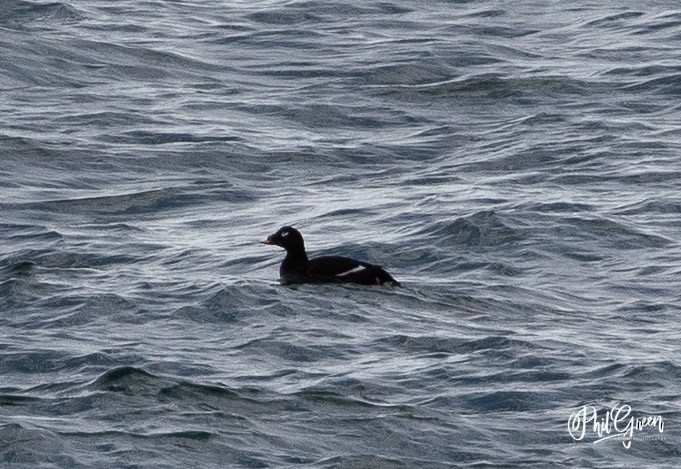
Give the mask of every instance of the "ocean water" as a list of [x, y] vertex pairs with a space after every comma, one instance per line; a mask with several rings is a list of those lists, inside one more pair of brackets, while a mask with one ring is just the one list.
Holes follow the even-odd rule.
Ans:
[[[10, 468], [353, 468], [530, 467], [645, 468], [678, 466], [681, 417], [680, 291], [681, 265], [681, 9], [672, 1], [339, 1], [2, 0], [0, 14], [0, 466]], [[286, 223], [301, 229], [311, 255], [341, 254], [382, 264], [403, 284], [403, 288], [330, 285], [281, 286], [276, 279], [283, 251], [257, 243]], [[627, 404], [635, 417], [659, 417], [665, 426], [637, 428], [627, 437], [623, 412], [617, 429], [594, 424]], [[594, 410], [598, 418], [579, 425], [579, 409]]]

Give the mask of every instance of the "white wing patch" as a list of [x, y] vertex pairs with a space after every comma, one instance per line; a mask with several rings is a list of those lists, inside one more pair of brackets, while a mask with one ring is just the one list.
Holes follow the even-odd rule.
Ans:
[[352, 269], [335, 275], [337, 277], [341, 277], [349, 275], [354, 273], [358, 273], [363, 271], [366, 270], [366, 267], [360, 265]]

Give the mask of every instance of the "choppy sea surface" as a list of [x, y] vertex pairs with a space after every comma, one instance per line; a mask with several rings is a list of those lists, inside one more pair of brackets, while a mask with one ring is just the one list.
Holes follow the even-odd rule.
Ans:
[[[260, 1], [42, 1], [2, 0], [0, 12], [0, 466], [11, 468], [204, 468], [677, 467], [681, 421], [681, 291], [681, 9], [670, 1]], [[382, 264], [403, 284], [403, 288], [330, 285], [282, 286], [277, 278], [283, 251], [256, 243], [286, 223], [302, 230], [311, 255], [340, 254]], [[628, 405], [631, 418], [660, 417], [665, 427], [637, 427], [628, 438], [621, 430], [585, 422], [580, 436], [579, 411], [603, 419]]]

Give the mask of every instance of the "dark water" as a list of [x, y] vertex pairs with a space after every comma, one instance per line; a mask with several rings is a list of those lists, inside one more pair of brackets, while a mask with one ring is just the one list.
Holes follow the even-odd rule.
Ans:
[[[673, 467], [679, 464], [681, 365], [679, 324], [681, 261], [681, 11], [674, 2], [317, 1], [3, 1], [0, 5], [0, 445], [0, 466], [15, 468], [206, 468]], [[300, 228], [313, 254], [343, 254], [385, 265], [404, 288], [309, 285], [286, 287], [276, 281], [282, 252], [256, 243], [285, 223]], [[591, 427], [579, 442], [568, 433], [568, 417], [585, 405], [603, 412], [628, 403], [637, 416], [662, 416], [665, 430], [642, 429], [628, 449], [613, 439], [598, 443]]]

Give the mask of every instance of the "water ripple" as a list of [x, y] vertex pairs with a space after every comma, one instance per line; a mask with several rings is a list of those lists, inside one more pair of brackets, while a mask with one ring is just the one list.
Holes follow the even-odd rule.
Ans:
[[[230, 2], [79, 2], [8, 0], [0, 4], [0, 46], [9, 59], [0, 62], [0, 187], [0, 373], [0, 460], [13, 467], [460, 467], [632, 467], [674, 467], [678, 454], [673, 439], [680, 365], [678, 358], [679, 196], [679, 13], [652, 1], [631, 6], [617, 2], [554, 4], [463, 2]], [[404, 284], [400, 289], [345, 285], [281, 285], [276, 281], [283, 252], [257, 243], [285, 223], [302, 229], [310, 255], [347, 255], [383, 265]], [[594, 434], [576, 442], [567, 431], [567, 418], [584, 405], [603, 413], [617, 403], [629, 403], [637, 416], [662, 415], [666, 433], [641, 432], [628, 450], [612, 439], [594, 445]]]

